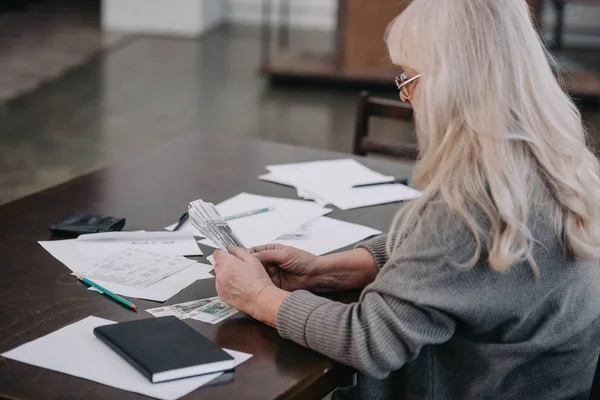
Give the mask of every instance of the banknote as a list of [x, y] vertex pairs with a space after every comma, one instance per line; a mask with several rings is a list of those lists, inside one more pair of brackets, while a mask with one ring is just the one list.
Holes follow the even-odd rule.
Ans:
[[205, 299], [192, 301], [173, 305], [160, 307], [146, 310], [149, 313], [156, 317], [171, 316], [175, 316], [181, 319], [186, 319], [190, 317], [187, 315], [199, 308], [211, 303], [213, 299], [209, 298], [210, 299]]
[[155, 317], [174, 316], [180, 319], [195, 319], [204, 322], [215, 324], [237, 313], [237, 310], [222, 301], [217, 297], [198, 300], [172, 305], [145, 310]]
[[228, 318], [238, 312], [236, 309], [227, 304], [223, 302], [217, 297], [212, 300], [212, 302], [208, 304], [198, 308], [194, 311], [187, 315], [189, 318], [212, 324], [216, 324]]
[[201, 200], [197, 200], [189, 204], [188, 212], [192, 226], [204, 236], [212, 241], [215, 245], [224, 250], [231, 246], [246, 248], [225, 220], [219, 213], [216, 208], [212, 203], [208, 203]]

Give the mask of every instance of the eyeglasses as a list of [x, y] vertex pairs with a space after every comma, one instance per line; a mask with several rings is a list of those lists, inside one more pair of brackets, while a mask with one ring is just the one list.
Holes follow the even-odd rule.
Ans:
[[402, 101], [410, 102], [410, 94], [408, 90], [408, 84], [414, 82], [421, 77], [422, 74], [419, 74], [409, 79], [404, 71], [400, 76], [395, 78], [395, 82], [399, 91], [403, 95], [405, 100], [403, 100], [401, 96]]

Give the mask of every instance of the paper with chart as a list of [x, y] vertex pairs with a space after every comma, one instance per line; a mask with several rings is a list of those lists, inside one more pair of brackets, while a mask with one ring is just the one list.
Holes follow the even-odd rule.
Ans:
[[77, 275], [83, 275], [87, 278], [101, 285], [105, 283], [117, 284], [134, 288], [146, 288], [159, 281], [184, 269], [196, 262], [182, 257], [174, 257], [148, 252], [135, 248], [126, 250], [95, 262], [90, 266], [74, 273]]
[[[113, 321], [91, 316], [47, 335], [2, 354], [3, 357], [40, 367], [49, 369], [109, 386], [159, 399], [170, 400], [175, 400], [209, 383], [223, 374], [222, 372], [204, 375], [160, 383], [152, 383], [116, 353], [94, 336], [93, 331], [95, 327], [114, 323]], [[251, 358], [250, 354], [224, 349], [234, 358], [236, 366]]]
[[156, 317], [171, 316], [175, 316], [180, 319], [186, 319], [190, 318], [213, 324], [216, 324], [238, 312], [237, 310], [222, 301], [217, 297], [204, 299], [146, 310], [149, 313]]
[[368, 183], [387, 182], [395, 178], [375, 172], [353, 159], [343, 159], [290, 164], [274, 165], [267, 166], [269, 174], [260, 176], [261, 179], [293, 186], [298, 190], [299, 194], [321, 203], [333, 204], [340, 209], [344, 210], [398, 201], [410, 200], [420, 196], [420, 192], [404, 185], [398, 184], [383, 185], [359, 188], [353, 188], [352, 186]]
[[137, 232], [109, 232], [103, 233], [82, 235], [77, 238], [77, 247], [81, 258], [91, 258], [106, 257], [107, 255], [114, 254], [129, 248], [136, 248], [151, 252], [165, 255], [180, 256], [197, 256], [202, 254], [192, 233], [188, 232], [164, 232], [166, 231], [152, 232], [141, 231]]
[[[194, 262], [190, 259], [190, 264], [188, 267], [161, 280], [146, 288], [136, 288], [119, 284], [107, 283], [101, 285], [120, 295], [130, 297], [162, 302], [167, 300], [193, 283], [197, 280], [215, 278], [210, 272], [213, 268], [211, 265]], [[76, 239], [66, 239], [68, 240], [46, 241], [42, 241], [38, 243], [59, 261], [72, 271], [78, 271], [85, 274], [85, 270], [92, 265], [89, 259], [84, 259], [80, 258], [78, 253]]]
[[[270, 212], [264, 212], [232, 220], [226, 222], [246, 246], [251, 247], [272, 242], [283, 235], [291, 233], [299, 229], [304, 225], [331, 212], [332, 210], [308, 201], [263, 196], [246, 193], [241, 193], [217, 205], [216, 208], [220, 215], [229, 216], [247, 212], [251, 210], [264, 209], [268, 208]], [[210, 240], [204, 240], [199, 243], [216, 247]]]

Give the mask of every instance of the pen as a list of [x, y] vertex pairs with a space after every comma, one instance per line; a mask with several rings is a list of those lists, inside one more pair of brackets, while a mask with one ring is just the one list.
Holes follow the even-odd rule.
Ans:
[[407, 186], [408, 186], [408, 179], [403, 179], [395, 178], [394, 180], [382, 182], [369, 183], [356, 185], [352, 186], [352, 188], [358, 188], [376, 186], [392, 184], [401, 184]]
[[[225, 221], [228, 221], [237, 219], [258, 214], [275, 210], [271, 207], [254, 210], [232, 215], [224, 218]], [[189, 212], [185, 212], [180, 218], [177, 224], [173, 229], [173, 231], [176, 231], [181, 228], [181, 227], [189, 217]]]
[[255, 215], [267, 212], [274, 210], [274, 208], [270, 207], [266, 207], [268, 208], [264, 208], [245, 212], [228, 216], [224, 218], [225, 221], [229, 221], [242, 218], [249, 216]]
[[278, 239], [293, 239], [306, 236], [307, 234], [308, 236], [308, 231], [305, 229], [303, 227], [292, 232], [283, 235]]
[[135, 304], [110, 291], [82, 276], [78, 276], [77, 279], [83, 282], [88, 285], [93, 287], [99, 290], [106, 295], [137, 312], [136, 308], [137, 308]]
[[185, 212], [180, 218], [177, 224], [174, 228], [173, 231], [176, 231], [180, 229], [181, 227], [189, 217], [189, 213], [187, 212]]

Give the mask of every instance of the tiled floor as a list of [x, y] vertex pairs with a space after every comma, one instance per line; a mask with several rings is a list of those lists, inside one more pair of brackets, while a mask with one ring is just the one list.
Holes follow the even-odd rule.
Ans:
[[[113, 162], [144, 152], [162, 143], [187, 135], [229, 135], [238, 137], [255, 138], [348, 152], [351, 147], [357, 91], [329, 90], [313, 88], [289, 88], [271, 87], [257, 72], [259, 60], [259, 30], [251, 28], [224, 27], [202, 40], [182, 40], [140, 37], [44, 86], [38, 90], [16, 99], [0, 109], [0, 204], [60, 183]], [[411, 124], [398, 125], [376, 121], [372, 129], [379, 134], [397, 140], [410, 140]], [[293, 34], [293, 42], [325, 49], [332, 42], [327, 34], [306, 32]], [[591, 126], [600, 127], [600, 113], [597, 108], [590, 108], [585, 115]]]

